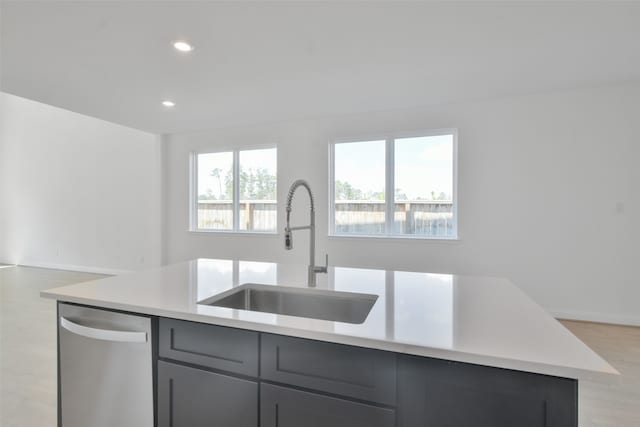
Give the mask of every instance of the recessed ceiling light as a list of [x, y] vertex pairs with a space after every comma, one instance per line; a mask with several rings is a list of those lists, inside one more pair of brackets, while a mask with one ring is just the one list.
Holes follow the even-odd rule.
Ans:
[[162, 103], [163, 106], [170, 108], [175, 106], [175, 103], [172, 101], [168, 100], [164, 100]]
[[192, 45], [184, 41], [177, 41], [173, 43], [174, 48], [179, 51], [184, 52], [191, 52], [194, 48]]

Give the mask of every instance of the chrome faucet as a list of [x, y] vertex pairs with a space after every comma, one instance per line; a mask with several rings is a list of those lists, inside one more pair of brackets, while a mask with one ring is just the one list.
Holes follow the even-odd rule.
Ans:
[[[309, 184], [304, 180], [298, 179], [291, 186], [288, 193], [286, 209], [285, 245], [286, 250], [293, 249], [293, 231], [306, 229], [310, 229], [310, 259], [308, 269], [308, 287], [316, 287], [316, 273], [327, 273], [328, 265], [328, 255], [326, 255], [325, 262], [325, 266], [315, 266], [315, 213], [314, 198]], [[290, 227], [290, 216], [292, 208], [292, 203], [293, 197], [296, 191], [300, 186], [304, 187], [308, 192], [310, 200], [310, 225], [302, 226]]]

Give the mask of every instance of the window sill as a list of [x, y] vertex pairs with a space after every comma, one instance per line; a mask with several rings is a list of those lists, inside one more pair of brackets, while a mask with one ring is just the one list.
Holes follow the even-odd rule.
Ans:
[[439, 237], [417, 236], [387, 235], [351, 235], [331, 234], [327, 237], [331, 240], [375, 240], [390, 241], [407, 242], [411, 241], [420, 242], [427, 242], [451, 244], [459, 243], [463, 240], [459, 236], [453, 237]]
[[199, 234], [214, 234], [224, 236], [231, 236], [254, 237], [278, 237], [280, 233], [276, 232], [268, 232], [246, 231], [237, 231], [215, 230], [199, 229], [197, 230], [187, 230], [188, 233]]

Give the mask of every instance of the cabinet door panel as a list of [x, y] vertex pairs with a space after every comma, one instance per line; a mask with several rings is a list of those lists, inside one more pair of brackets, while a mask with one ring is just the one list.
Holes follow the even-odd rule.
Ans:
[[158, 427], [256, 427], [258, 423], [258, 386], [256, 382], [236, 378], [215, 373], [159, 361], [158, 366]]
[[392, 353], [350, 346], [268, 334], [263, 334], [261, 344], [261, 377], [270, 380], [325, 392], [388, 405], [396, 405], [396, 355]]
[[258, 373], [258, 332], [178, 320], [161, 318], [159, 326], [159, 356], [225, 371], [256, 377]]
[[399, 388], [398, 403], [399, 423], [400, 427], [465, 427], [469, 426], [480, 427], [577, 427], [577, 383], [572, 380], [467, 364], [407, 356], [400, 356], [399, 361]]
[[383, 408], [320, 395], [267, 384], [261, 384], [261, 427], [395, 427], [395, 410]]

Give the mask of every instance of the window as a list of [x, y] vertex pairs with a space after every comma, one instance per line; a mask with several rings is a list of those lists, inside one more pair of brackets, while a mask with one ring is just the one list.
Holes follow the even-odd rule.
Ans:
[[376, 139], [334, 142], [331, 146], [331, 220], [330, 229], [334, 235], [413, 237], [444, 239], [457, 239], [456, 206], [456, 162], [457, 140], [456, 131], [448, 130], [411, 135], [399, 135]]
[[191, 218], [191, 231], [218, 231], [271, 233], [276, 231], [277, 205], [276, 197], [277, 183], [277, 148], [266, 148], [194, 154], [192, 159], [193, 195]]

